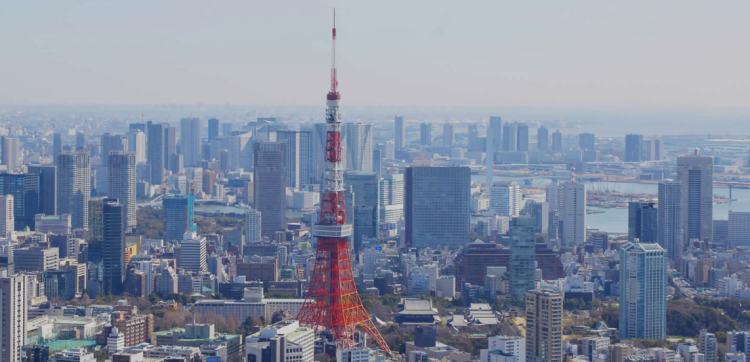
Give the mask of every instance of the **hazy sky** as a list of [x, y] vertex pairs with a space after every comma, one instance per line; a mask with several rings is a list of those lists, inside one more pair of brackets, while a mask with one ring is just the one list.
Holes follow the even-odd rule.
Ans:
[[128, 1], [4, 0], [0, 6], [0, 104], [31, 103], [100, 103], [104, 104], [207, 103], [321, 105], [328, 83], [330, 9], [336, 6], [339, 17], [339, 64], [343, 102], [354, 105], [439, 105], [511, 107], [750, 108], [750, 1], [662, 0], [607, 1], [473, 1], [381, 1], [278, 1], [132, 0]]

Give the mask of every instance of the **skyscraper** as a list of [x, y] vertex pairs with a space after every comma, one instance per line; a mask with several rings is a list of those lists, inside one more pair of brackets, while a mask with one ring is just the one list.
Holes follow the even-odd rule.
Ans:
[[549, 133], [548, 129], [544, 126], [540, 126], [537, 130], [537, 150], [543, 152], [547, 152], [549, 149]]
[[0, 237], [6, 238], [14, 229], [15, 225], [14, 210], [14, 203], [12, 193], [7, 195], [0, 195]]
[[579, 245], [585, 242], [586, 232], [586, 195], [585, 184], [571, 181], [572, 182], [566, 182], [560, 185], [559, 199], [560, 205], [559, 213], [561, 222], [561, 242], [564, 247], [571, 247]]
[[489, 152], [494, 152], [502, 150], [503, 141], [502, 134], [502, 120], [500, 116], [490, 116], [488, 128], [487, 133], [487, 143]]
[[562, 152], [563, 147], [562, 142], [562, 133], [558, 130], [556, 130], [556, 131], [552, 133], [551, 140], [551, 151], [554, 152]]
[[72, 223], [73, 228], [88, 228], [88, 204], [91, 192], [91, 171], [89, 154], [86, 151], [78, 150], [73, 152], [63, 152], [59, 157], [58, 165], [57, 194], [57, 199], [58, 213], [63, 214], [67, 213], [71, 215]]
[[430, 123], [426, 122], [422, 122], [420, 125], [420, 145], [425, 146], [430, 146], [432, 143], [432, 126]]
[[130, 230], [136, 227], [136, 178], [135, 157], [133, 154], [120, 151], [110, 153], [108, 158], [109, 170], [108, 168], [110, 191], [108, 195], [118, 200], [124, 209], [125, 225], [126, 230]]
[[563, 297], [558, 291], [547, 289], [536, 289], [527, 292], [525, 305], [526, 313], [526, 362], [563, 362], [562, 328], [563, 306]]
[[666, 336], [666, 304], [667, 300], [666, 289], [666, 268], [665, 251], [659, 244], [651, 243], [630, 242], [620, 249], [620, 311], [619, 324], [620, 338], [629, 340], [633, 338], [655, 340], [663, 340]]
[[2, 136], [2, 162], [6, 167], [8, 171], [14, 171], [20, 166], [19, 162], [21, 161], [19, 158], [20, 155], [19, 142], [18, 138], [5, 136]]
[[517, 217], [520, 213], [522, 205], [522, 194], [518, 183], [511, 181], [501, 181], [493, 183], [493, 184], [490, 190], [490, 210], [496, 215], [513, 217]]
[[344, 146], [346, 159], [345, 166], [345, 170], [362, 171], [372, 171], [373, 137], [371, 125], [358, 123], [345, 123], [343, 129], [343, 135], [345, 142]]
[[643, 135], [637, 134], [629, 134], [625, 136], [625, 143], [624, 162], [639, 162], [644, 160], [642, 153], [643, 153]]
[[415, 247], [432, 247], [440, 245], [457, 247], [463, 245], [468, 241], [470, 222], [470, 169], [466, 167], [435, 167], [413, 166], [406, 169], [405, 186], [406, 244]]
[[57, 132], [56, 131], [53, 135], [52, 151], [51, 151], [53, 159], [53, 163], [57, 163], [58, 161], [58, 157], [62, 152], [63, 146], [61, 133]]
[[164, 171], [167, 165], [166, 160], [164, 142], [164, 124], [148, 122], [147, 127], [147, 160], [150, 167], [150, 176], [149, 180], [152, 185], [161, 185], [163, 181]]
[[39, 183], [39, 212], [48, 215], [53, 215], [57, 214], [57, 191], [57, 168], [53, 165], [27, 165], [28, 173], [38, 175]]
[[677, 179], [681, 184], [681, 199], [682, 225], [684, 225], [685, 241], [696, 239], [711, 241], [713, 237], [713, 161], [712, 157], [695, 155], [677, 157]]
[[0, 360], [4, 361], [21, 362], [21, 347], [26, 343], [27, 331], [26, 323], [27, 319], [27, 283], [25, 275], [16, 275], [0, 278], [0, 315], [3, 322], [0, 325]]
[[102, 206], [103, 228], [102, 257], [103, 257], [103, 295], [119, 295], [123, 293], [123, 283], [126, 267], [124, 259], [125, 251], [124, 222], [124, 207], [116, 199], [104, 199]]
[[283, 163], [285, 166], [286, 187], [299, 188], [302, 186], [301, 175], [301, 159], [304, 155], [301, 146], [301, 134], [299, 131], [289, 130], [281, 130], [277, 132], [277, 141], [285, 145], [285, 159]]
[[445, 123], [443, 126], [443, 146], [448, 147], [452, 147], [454, 142], [454, 129], [453, 125], [449, 123]]
[[516, 151], [521, 152], [527, 152], [529, 149], [529, 131], [527, 123], [518, 123], [516, 127], [517, 134], [516, 139]]
[[403, 151], [406, 145], [406, 138], [405, 125], [403, 117], [398, 115], [394, 117], [394, 133], [395, 147], [397, 153]]
[[199, 118], [182, 118], [180, 122], [181, 126], [180, 144], [181, 148], [181, 152], [184, 156], [185, 165], [190, 167], [199, 165], [202, 158], [201, 155], [201, 123]]
[[535, 288], [536, 276], [536, 263], [535, 256], [536, 248], [534, 226], [534, 220], [528, 216], [514, 217], [510, 225], [511, 247], [510, 276], [510, 285], [511, 297], [517, 301], [524, 301], [527, 292]]
[[508, 152], [512, 152], [516, 151], [517, 147], [517, 138], [518, 134], [517, 127], [517, 123], [506, 123], [503, 125], [502, 138], [502, 150]]
[[728, 242], [730, 246], [745, 246], [750, 245], [750, 212], [745, 212], [731, 211], [730, 209], [728, 217]]
[[586, 151], [594, 151], [596, 143], [596, 136], [592, 133], [582, 133], [578, 135], [578, 145], [581, 150]]
[[669, 258], [673, 265], [678, 265], [682, 254], [682, 250], [684, 246], [684, 236], [682, 220], [681, 190], [681, 186], [679, 182], [667, 180], [663, 181], [658, 184], [658, 198], [657, 219], [658, 243], [667, 251]]
[[163, 130], [164, 138], [163, 143], [164, 149], [165, 169], [172, 169], [175, 167], [170, 163], [174, 160], [173, 155], [177, 155], [177, 147], [176, 128], [165, 123]]
[[210, 141], [216, 139], [220, 134], [219, 135], [220, 122], [217, 118], [212, 118], [208, 120], [208, 140]]
[[286, 229], [285, 211], [286, 207], [286, 147], [285, 143], [264, 142], [254, 143], [254, 198], [255, 208], [262, 213], [262, 231], [264, 236], [272, 236], [278, 231], [282, 231]]
[[185, 233], [191, 231], [195, 231], [193, 202], [194, 204], [194, 196], [190, 194], [188, 195], [166, 195], [163, 199], [163, 208], [165, 215], [165, 226], [164, 239], [167, 241], [180, 241]]
[[380, 199], [379, 206], [381, 229], [387, 232], [394, 232], [398, 231], [398, 226], [404, 215], [404, 175], [400, 173], [396, 174], [391, 173], [380, 179], [380, 190], [379, 195]]
[[353, 236], [354, 252], [358, 253], [361, 248], [363, 238], [376, 238], [378, 234], [379, 218], [379, 212], [378, 208], [379, 200], [379, 182], [376, 174], [372, 172], [358, 171], [349, 171], [344, 174], [344, 184], [346, 189], [350, 189], [353, 193], [354, 199], [354, 207], [349, 209], [349, 215], [353, 215]]
[[650, 202], [628, 202], [628, 240], [633, 241], [637, 239], [644, 243], [655, 243], [658, 239], [658, 232], [657, 228], [658, 222], [658, 210], [654, 207], [654, 203]]
[[246, 212], [246, 219], [245, 223], [246, 231], [246, 242], [251, 243], [260, 242], [262, 239], [262, 216], [261, 212], [253, 208], [248, 208]]

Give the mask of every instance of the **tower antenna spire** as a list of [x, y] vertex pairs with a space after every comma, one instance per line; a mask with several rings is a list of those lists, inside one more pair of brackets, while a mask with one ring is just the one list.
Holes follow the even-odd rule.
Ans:
[[331, 62], [331, 86], [330, 90], [329, 95], [334, 95], [338, 96], [338, 92], [337, 88], [338, 84], [337, 78], [336, 57], [336, 12], [334, 7], [333, 12], [333, 22], [332, 33]]

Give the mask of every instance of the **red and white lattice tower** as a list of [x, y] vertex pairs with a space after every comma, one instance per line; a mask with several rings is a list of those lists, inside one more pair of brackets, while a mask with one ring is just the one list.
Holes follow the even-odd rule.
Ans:
[[313, 326], [319, 331], [324, 329], [330, 332], [338, 345], [347, 348], [355, 346], [355, 332], [358, 328], [374, 340], [384, 352], [390, 353], [390, 349], [375, 326], [362, 303], [354, 282], [348, 239], [352, 234], [352, 225], [347, 223], [345, 205], [344, 183], [343, 179], [341, 125], [339, 110], [340, 95], [338, 88], [335, 59], [335, 48], [336, 32], [334, 11], [334, 22], [332, 30], [331, 87], [327, 95], [326, 126], [325, 166], [321, 188], [320, 207], [320, 217], [318, 223], [313, 226], [313, 234], [317, 239], [315, 261], [306, 296], [306, 300], [297, 317], [301, 324]]

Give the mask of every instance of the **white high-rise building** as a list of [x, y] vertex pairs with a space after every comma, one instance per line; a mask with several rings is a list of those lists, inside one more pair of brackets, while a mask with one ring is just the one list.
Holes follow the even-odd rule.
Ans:
[[564, 247], [570, 247], [579, 245], [585, 242], [586, 234], [586, 192], [584, 184], [572, 181], [560, 184], [559, 197], [560, 206], [559, 213], [562, 226], [561, 231], [561, 242]]
[[664, 249], [658, 243], [648, 243], [630, 242], [620, 248], [620, 302], [619, 331], [621, 339], [637, 339], [663, 340], [666, 336], [666, 312], [667, 266]]
[[398, 224], [404, 215], [404, 179], [403, 174], [389, 174], [380, 180], [380, 203], [379, 207], [380, 217], [379, 217], [381, 225], [387, 228], [396, 228]]
[[702, 329], [699, 334], [698, 345], [700, 352], [704, 354], [705, 362], [719, 362], [718, 353], [718, 344], [716, 336], [714, 333], [709, 333], [706, 329]]
[[346, 158], [345, 165], [345, 170], [366, 171], [373, 171], [373, 137], [371, 125], [359, 123], [348, 123], [343, 125], [343, 132], [342, 136], [345, 141], [344, 145]]
[[19, 142], [18, 138], [12, 137], [2, 136], [2, 163], [6, 166], [8, 171], [12, 171], [16, 170], [19, 166]]
[[525, 338], [514, 336], [492, 336], [488, 338], [488, 348], [480, 350], [480, 362], [494, 362], [500, 360], [507, 362], [526, 362], [525, 343]]
[[261, 228], [262, 222], [262, 216], [261, 212], [253, 208], [248, 208], [246, 212], [246, 221], [245, 225], [246, 229], [246, 242], [251, 243], [260, 242], [262, 239], [262, 232]]
[[184, 236], [183, 240], [181, 241], [177, 257], [177, 264], [178, 268], [192, 272], [196, 272], [199, 273], [208, 271], [207, 262], [207, 251], [205, 238], [199, 236], [193, 232], [187, 232]]
[[112, 152], [108, 155], [109, 192], [110, 196], [117, 199], [123, 206], [125, 212], [123, 216], [127, 230], [131, 230], [135, 228], [137, 223], [136, 214], [136, 178], [135, 155], [122, 151]]
[[13, 276], [0, 278], [0, 310], [2, 321], [0, 324], [0, 361], [17, 362], [21, 362], [21, 348], [26, 342], [26, 325], [27, 315], [26, 286], [25, 275], [15, 275]]
[[247, 337], [245, 344], [245, 352], [248, 357], [251, 357], [258, 361], [263, 361], [262, 356], [266, 353], [272, 352], [276, 356], [274, 360], [282, 362], [303, 361], [314, 361], [314, 350], [315, 334], [313, 329], [300, 326], [299, 322], [295, 320], [285, 320], [264, 328], [258, 332]]
[[0, 195], [0, 236], [5, 237], [9, 235], [14, 229], [15, 218], [14, 217], [14, 200], [13, 195], [9, 194], [5, 195]]
[[519, 185], [513, 181], [508, 182], [494, 182], [490, 191], [490, 210], [496, 215], [515, 217], [519, 216], [522, 205], [522, 194]]
[[128, 134], [128, 152], [134, 154], [135, 158], [136, 164], [144, 164], [147, 162], [146, 137], [145, 132], [139, 129], [132, 129]]
[[183, 118], [181, 121], [181, 136], [180, 140], [181, 152], [184, 157], [184, 162], [185, 166], [198, 166], [202, 158], [201, 155], [201, 126], [200, 119], [196, 118]]
[[107, 351], [112, 354], [122, 351], [125, 347], [125, 337], [123, 333], [120, 333], [117, 327], [113, 326], [111, 331], [107, 339]]

